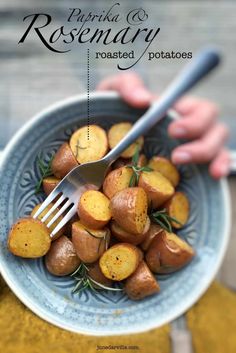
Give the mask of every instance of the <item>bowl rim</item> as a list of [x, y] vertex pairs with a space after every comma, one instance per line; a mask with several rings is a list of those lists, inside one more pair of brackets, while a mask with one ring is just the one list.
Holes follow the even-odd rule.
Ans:
[[[71, 325], [65, 324], [54, 319], [50, 316], [45, 315], [33, 302], [29, 302], [22, 291], [18, 287], [8, 276], [7, 272], [0, 258], [0, 273], [9, 287], [22, 303], [41, 318], [46, 321], [63, 329], [76, 333], [93, 336], [112, 336], [134, 334], [145, 332], [169, 323], [185, 313], [190, 308], [194, 305], [205, 292], [211, 284], [218, 272], [226, 252], [230, 237], [231, 225], [231, 201], [227, 179], [228, 178], [222, 178], [219, 182], [219, 186], [222, 190], [223, 200], [225, 208], [225, 215], [224, 220], [225, 222], [224, 233], [222, 237], [222, 244], [218, 256], [218, 261], [215, 265], [215, 268], [209, 277], [205, 277], [204, 281], [201, 282], [201, 286], [195, 294], [187, 301], [183, 301], [181, 305], [171, 314], [161, 320], [156, 324], [154, 320], [150, 323], [143, 323], [138, 329], [126, 328], [124, 332], [114, 332], [107, 330], [102, 331], [92, 330], [88, 331], [80, 328], [78, 329]], [[45, 115], [49, 114], [61, 108], [65, 108], [74, 103], [84, 102], [87, 98], [87, 94], [78, 94], [64, 99], [50, 105], [37, 113], [16, 132], [10, 140], [0, 156], [0, 175], [2, 172], [3, 166], [7, 159], [9, 154], [16, 144], [22, 137], [25, 133], [33, 127], [36, 121], [43, 120]], [[121, 97], [117, 92], [109, 91], [103, 92], [91, 92], [90, 99], [120, 99]], [[173, 119], [178, 118], [178, 113], [170, 108], [168, 115]]]

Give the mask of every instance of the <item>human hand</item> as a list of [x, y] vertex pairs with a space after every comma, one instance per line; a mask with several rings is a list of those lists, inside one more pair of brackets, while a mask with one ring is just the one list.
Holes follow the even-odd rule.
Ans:
[[[183, 138], [190, 141], [179, 146], [172, 151], [171, 160], [176, 164], [199, 163], [205, 163], [209, 162], [209, 173], [216, 179], [228, 175], [230, 167], [230, 156], [228, 150], [223, 146], [228, 136], [228, 128], [222, 123], [217, 120], [219, 114], [217, 106], [213, 103], [207, 100], [187, 96], [181, 99], [175, 104], [174, 109], [179, 113], [182, 118], [174, 121], [169, 125], [168, 130], [169, 135], [174, 138]], [[137, 108], [144, 108], [149, 106], [152, 101], [158, 99], [155, 95], [148, 91], [140, 77], [136, 73], [131, 72], [109, 77], [103, 80], [97, 87], [98, 90], [113, 90], [118, 91], [127, 103]]]

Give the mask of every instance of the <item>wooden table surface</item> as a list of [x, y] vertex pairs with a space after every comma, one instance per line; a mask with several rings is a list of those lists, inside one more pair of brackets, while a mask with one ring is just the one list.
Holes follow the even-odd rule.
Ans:
[[[79, 6], [85, 12], [92, 10], [98, 12], [109, 7], [110, 2], [83, 0], [78, 1], [34, 0], [2, 0], [0, 6], [0, 147], [3, 148], [13, 133], [37, 112], [55, 101], [84, 91], [86, 83], [86, 47], [77, 46], [68, 54], [58, 54], [48, 51], [32, 33], [23, 46], [17, 44], [27, 25], [22, 21], [23, 17], [31, 13], [42, 12], [50, 13], [54, 20], [55, 28], [63, 24], [68, 13], [68, 8]], [[235, 19], [236, 7], [236, 1], [138, 1], [120, 1], [121, 9], [126, 11], [132, 8], [144, 7], [149, 15], [150, 26], [157, 26], [161, 28], [159, 38], [150, 49], [150, 51], [192, 51], [194, 55], [198, 48], [210, 43], [216, 45], [221, 49], [224, 56], [224, 62], [220, 70], [196, 88], [192, 93], [214, 100], [221, 108], [220, 118], [230, 126], [231, 132], [230, 146], [236, 148], [235, 85], [236, 79], [235, 60], [236, 36], [236, 23]], [[184, 64], [184, 60], [158, 60], [148, 61], [147, 55], [134, 68], [141, 75], [150, 89], [160, 93], [166, 85], [180, 68]], [[236, 177], [231, 177], [229, 181], [232, 200], [232, 214], [233, 226], [231, 234], [231, 241], [220, 274], [222, 281], [231, 287], [236, 288], [234, 269], [236, 264], [235, 254], [236, 246]], [[100, 79], [118, 72], [115, 61], [95, 60], [93, 49], [91, 49], [91, 67], [90, 72], [91, 90], [95, 88]], [[137, 43], [137, 50], [141, 50], [141, 43]], [[97, 45], [96, 50], [105, 50]]]

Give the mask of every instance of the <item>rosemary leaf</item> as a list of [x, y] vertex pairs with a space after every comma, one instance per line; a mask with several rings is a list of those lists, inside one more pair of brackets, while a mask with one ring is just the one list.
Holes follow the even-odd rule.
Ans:
[[81, 285], [83, 280], [78, 281], [77, 283], [72, 290], [72, 293], [74, 293], [78, 291]]
[[81, 269], [83, 263], [81, 263], [77, 269], [71, 274], [69, 275], [72, 277], [76, 275], [78, 272], [79, 274], [79, 272]]
[[139, 147], [137, 144], [136, 148], [135, 153], [132, 158], [132, 162], [133, 166], [137, 166], [138, 161], [139, 157]]
[[153, 171], [153, 169], [147, 166], [143, 166], [145, 167], [141, 167], [140, 170], [140, 171], [144, 171], [149, 172]]
[[136, 177], [134, 171], [130, 179], [129, 186], [130, 187], [136, 186], [135, 185]]
[[42, 183], [43, 183], [43, 179], [52, 175], [51, 166], [52, 161], [53, 159], [53, 155], [48, 162], [48, 164], [45, 164], [39, 156], [37, 158], [37, 162], [39, 170], [41, 175], [40, 179], [37, 183], [35, 187], [35, 193], [37, 193], [41, 191]]
[[77, 282], [72, 290], [72, 293], [78, 293], [88, 288], [94, 291], [98, 290], [97, 289], [96, 287], [97, 287], [108, 290], [114, 291], [123, 290], [121, 289], [114, 288], [110, 287], [107, 287], [91, 278], [88, 273], [89, 272], [89, 268], [83, 263], [81, 263], [77, 269], [71, 274], [71, 277]]
[[90, 277], [89, 277], [91, 282], [93, 282], [95, 284], [99, 287], [103, 289], [109, 290], [112, 291], [122, 291], [125, 289], [121, 288], [115, 288], [106, 286], [96, 281]]
[[175, 217], [168, 216], [169, 220], [178, 224], [182, 226], [184, 225], [175, 218]]

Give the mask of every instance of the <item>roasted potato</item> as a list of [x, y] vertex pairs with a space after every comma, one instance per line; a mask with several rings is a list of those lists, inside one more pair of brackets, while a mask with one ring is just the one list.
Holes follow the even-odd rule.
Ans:
[[144, 261], [141, 261], [138, 266], [138, 267], [132, 275], [126, 279], [124, 288], [126, 293], [130, 299], [135, 300], [139, 300], [151, 295], [160, 291], [160, 288], [158, 283], [156, 279]]
[[120, 281], [130, 276], [137, 268], [140, 261], [140, 253], [137, 248], [133, 245], [128, 243], [120, 243], [113, 246], [103, 253], [99, 261], [99, 265], [102, 272], [106, 278], [116, 281]]
[[52, 161], [51, 168], [54, 175], [56, 178], [60, 179], [64, 178], [71, 170], [77, 166], [78, 166], [78, 162], [73, 154], [71, 149], [68, 143], [66, 142], [61, 145], [61, 146], [55, 155]]
[[62, 235], [62, 236], [53, 242], [49, 250], [45, 256], [45, 264], [48, 271], [52, 274], [58, 276], [64, 276], [69, 274], [75, 271], [78, 267], [80, 263], [80, 260], [77, 255], [74, 247], [72, 242], [66, 236]]
[[110, 199], [118, 192], [124, 189], [129, 187], [129, 185], [133, 172], [131, 168], [123, 167], [111, 171], [106, 177], [103, 184], [103, 191], [106, 196]]
[[110, 225], [110, 229], [113, 236], [114, 235], [119, 241], [124, 242], [130, 243], [134, 245], [137, 245], [143, 242], [147, 235], [149, 230], [150, 224], [150, 220], [148, 216], [146, 222], [146, 224], [143, 233], [139, 234], [133, 234], [121, 228], [117, 222], [113, 220]]
[[94, 190], [88, 190], [82, 194], [79, 202], [78, 209], [78, 214], [81, 221], [84, 225], [93, 229], [101, 229], [110, 221], [111, 217], [111, 211], [109, 207], [110, 201], [104, 194], [98, 191]]
[[74, 132], [70, 139], [70, 147], [72, 151], [78, 162], [78, 163], [83, 164], [83, 163], [95, 161], [101, 159], [107, 153], [108, 149], [108, 142], [106, 132], [100, 127], [96, 125], [89, 125], [89, 131], [87, 126], [82, 127]]
[[51, 242], [50, 234], [49, 230], [46, 225], [41, 222], [30, 217], [19, 219], [12, 227], [9, 233], [8, 240], [8, 247], [9, 251], [18, 256], [26, 258], [36, 258], [44, 256], [50, 248]]
[[77, 254], [81, 261], [85, 263], [92, 263], [97, 261], [107, 248], [109, 244], [110, 238], [110, 231], [107, 227], [101, 230], [96, 230], [88, 228], [78, 221], [72, 224], [72, 241], [75, 248]]
[[168, 179], [164, 177], [161, 173], [153, 171], [148, 171], [150, 172], [142, 172], [139, 179], [138, 186], [144, 189], [147, 194], [149, 201], [154, 209], [158, 208], [163, 205], [163, 203], [167, 201], [170, 197], [171, 198], [174, 193], [174, 188], [173, 186]]
[[97, 282], [105, 286], [110, 287], [112, 286], [112, 281], [104, 276], [100, 268], [98, 260], [97, 262], [90, 264], [87, 265], [88, 269], [88, 276], [90, 277]]
[[174, 272], [179, 269], [186, 265], [193, 258], [194, 254], [193, 248], [175, 234], [173, 233], [169, 233], [164, 230], [156, 236], [151, 243], [146, 254], [145, 258], [148, 266], [152, 272], [165, 274]]
[[180, 180], [180, 176], [179, 172], [174, 164], [168, 159], [164, 157], [159, 156], [155, 156], [151, 158], [148, 164], [149, 167], [156, 171], [160, 173], [168, 179], [172, 184], [175, 188], [177, 186]]
[[182, 192], [175, 192], [175, 194], [165, 203], [163, 207], [166, 208], [167, 212], [169, 216], [174, 218], [180, 223], [174, 222], [176, 221], [171, 221], [171, 225], [175, 228], [179, 229], [183, 227], [187, 222], [189, 216], [189, 212], [190, 208], [189, 201], [186, 195]]
[[46, 195], [49, 195], [53, 190], [59, 183], [61, 180], [53, 176], [49, 177], [47, 177], [43, 179], [43, 189]]
[[[49, 229], [50, 233], [52, 232], [63, 218], [63, 216], [59, 216], [57, 220], [51, 225]], [[41, 220], [51, 208], [53, 205], [51, 202], [38, 217], [39, 220]], [[56, 240], [58, 238], [63, 234], [65, 230], [65, 226], [59, 230], [52, 239], [52, 240]], [[46, 226], [50, 221], [55, 215], [59, 210], [57, 208], [56, 210], [52, 212], [52, 213], [45, 222]], [[32, 218], [34, 215], [41, 205], [42, 204], [39, 204], [35, 206], [31, 213]]]
[[142, 188], [138, 187], [133, 187], [131, 188], [126, 188], [115, 194], [111, 201], [110, 205], [112, 216], [119, 226], [125, 230], [130, 233], [137, 234], [143, 234], [147, 219], [147, 213], [148, 203], [147, 196], [145, 192]]
[[[110, 148], [113, 149], [123, 138], [129, 131], [132, 127], [132, 124], [128, 122], [123, 122], [114, 125], [109, 129], [108, 134], [108, 140]], [[121, 155], [121, 157], [126, 158], [130, 158], [135, 154], [137, 146], [139, 146], [140, 151], [143, 145], [144, 141], [143, 137], [141, 137], [137, 139], [135, 143], [131, 144]]]
[[163, 228], [162, 229], [159, 225], [152, 223], [151, 224], [147, 233], [144, 239], [140, 245], [140, 246], [143, 251], [147, 251], [151, 243], [155, 236], [162, 232]]

